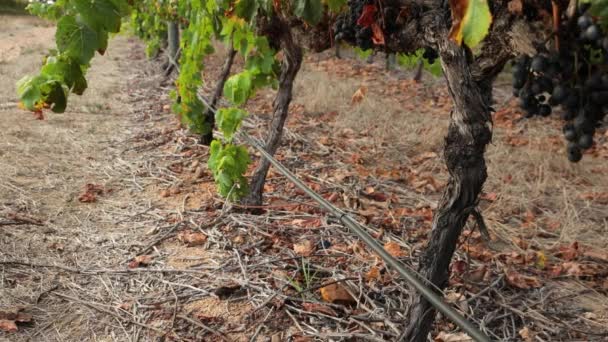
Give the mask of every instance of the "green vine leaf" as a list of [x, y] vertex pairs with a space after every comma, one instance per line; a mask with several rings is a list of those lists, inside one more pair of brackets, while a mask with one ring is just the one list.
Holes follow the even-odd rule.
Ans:
[[247, 100], [252, 92], [253, 88], [252, 75], [249, 71], [246, 70], [238, 74], [231, 76], [226, 82], [223, 89], [225, 97], [233, 103], [238, 106], [244, 104]]
[[215, 140], [211, 143], [210, 150], [210, 156], [208, 161], [208, 165], [214, 176], [215, 181], [218, 185], [218, 191], [223, 196], [232, 199], [237, 199], [246, 195], [249, 191], [247, 181], [244, 175], [250, 162], [250, 158], [246, 148], [243, 146], [238, 146], [230, 144], [222, 145], [221, 141]]
[[75, 16], [69, 15], [61, 18], [57, 24], [56, 39], [58, 50], [62, 53], [77, 60], [79, 64], [85, 65], [90, 62], [99, 46], [99, 40], [98, 33], [82, 22], [78, 20]]
[[246, 20], [251, 21], [256, 14], [259, 7], [258, 0], [237, 0], [235, 7], [235, 12], [237, 16]]
[[327, 4], [330, 10], [335, 13], [340, 12], [347, 2], [347, 0], [327, 0]]
[[323, 8], [321, 0], [294, 0], [295, 2], [294, 14], [299, 17], [303, 19], [310, 24], [315, 25], [321, 20], [323, 13]]
[[97, 0], [93, 1], [87, 0], [71, 0], [76, 9], [82, 17], [85, 23], [97, 31], [104, 30], [115, 33], [120, 31], [121, 23], [121, 16], [119, 10], [111, 0]]
[[222, 108], [216, 112], [216, 124], [218, 128], [222, 131], [226, 140], [232, 141], [234, 133], [238, 130], [243, 120], [247, 114], [244, 110], [238, 108], [232, 107], [230, 108]]

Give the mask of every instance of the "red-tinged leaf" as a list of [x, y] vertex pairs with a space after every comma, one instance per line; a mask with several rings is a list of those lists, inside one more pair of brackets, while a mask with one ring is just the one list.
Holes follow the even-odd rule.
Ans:
[[305, 310], [309, 312], [315, 312], [324, 314], [330, 316], [335, 317], [339, 316], [338, 315], [335, 310], [325, 305], [316, 303], [303, 303], [302, 305]]
[[538, 278], [521, 274], [514, 270], [507, 270], [506, 273], [506, 280], [508, 284], [512, 286], [517, 288], [524, 289], [538, 288], [542, 286], [541, 282]]
[[575, 260], [580, 254], [579, 246], [577, 241], [576, 241], [571, 244], [566, 246], [562, 246], [558, 247], [558, 252], [554, 255], [564, 260], [569, 261]]
[[375, 22], [371, 24], [372, 32], [372, 42], [376, 45], [385, 45], [385, 41], [384, 34], [380, 26]]
[[375, 5], [365, 5], [363, 8], [361, 16], [359, 17], [356, 24], [362, 27], [368, 27], [372, 25], [375, 21], [375, 14], [377, 11], [377, 9]]
[[105, 188], [101, 185], [89, 183], [85, 185], [84, 191], [80, 195], [78, 198], [79, 201], [83, 203], [91, 203], [96, 201], [98, 195], [102, 195], [105, 191], [106, 192]]
[[39, 109], [32, 112], [36, 120], [45, 120], [45, 118], [44, 114], [42, 110]]
[[487, 0], [449, 0], [452, 13], [452, 26], [449, 35], [450, 39], [460, 45], [463, 41], [468, 47], [474, 47], [482, 41], [488, 33], [492, 18]]
[[95, 194], [85, 192], [78, 197], [78, 200], [83, 203], [91, 203], [96, 202], [96, 198]]
[[18, 330], [18, 328], [15, 322], [16, 321], [8, 320], [0, 320], [0, 331], [3, 331], [8, 333], [17, 332]]
[[367, 197], [379, 202], [385, 202], [388, 200], [388, 196], [385, 194], [380, 192], [376, 192], [374, 188], [372, 187], [367, 187], [365, 190], [364, 195]]
[[465, 273], [467, 268], [467, 263], [463, 260], [457, 260], [452, 263], [451, 268], [452, 273], [460, 276], [461, 275]]

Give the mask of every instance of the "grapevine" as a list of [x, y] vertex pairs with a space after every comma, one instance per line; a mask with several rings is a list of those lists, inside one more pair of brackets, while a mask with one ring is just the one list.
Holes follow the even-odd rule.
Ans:
[[[263, 204], [262, 193], [269, 166], [267, 160], [261, 160], [249, 184], [245, 175], [251, 162], [246, 146], [237, 144], [235, 137], [248, 113], [244, 108], [248, 100], [262, 87], [277, 88], [266, 149], [272, 154], [277, 151], [291, 101], [293, 83], [300, 69], [305, 48], [315, 51], [331, 48], [331, 42], [344, 42], [365, 53], [376, 51], [397, 55], [401, 65], [413, 66], [419, 63], [436, 75], [443, 74], [453, 101], [444, 156], [450, 176], [434, 216], [430, 241], [420, 260], [419, 273], [441, 290], [449, 280], [449, 264], [469, 215], [482, 220], [476, 206], [487, 175], [484, 153], [492, 138], [492, 83], [508, 61], [517, 56], [512, 65], [514, 93], [527, 116], [550, 116], [559, 105], [563, 111], [563, 135], [568, 142], [567, 151], [569, 161], [580, 162], [584, 151], [592, 147], [598, 126], [603, 122], [608, 104], [608, 76], [605, 72], [608, 49], [607, 1], [583, 1], [569, 13], [569, 1], [528, 2], [517, 11], [505, 3], [480, 0], [454, 0], [447, 2], [356, 0], [304, 0], [282, 1], [244, 0], [142, 0], [60, 0], [52, 4], [35, 3], [29, 6], [32, 13], [57, 21], [56, 50], [50, 52], [37, 75], [25, 77], [17, 86], [23, 106], [41, 116], [45, 108], [59, 113], [65, 111], [70, 93], [82, 95], [87, 87], [86, 73], [94, 56], [105, 53], [110, 35], [119, 32], [124, 18], [130, 18], [135, 33], [146, 42], [149, 56], [157, 55], [164, 47], [168, 22], [177, 23], [181, 29], [179, 71], [172, 96], [172, 110], [192, 133], [205, 137], [204, 142], [210, 143], [208, 164], [221, 195], [232, 200], [242, 199], [255, 207]], [[244, 60], [244, 67], [220, 84], [229, 106], [220, 108], [215, 101], [209, 102], [199, 93], [204, 81], [205, 58], [213, 53], [216, 41], [227, 45]], [[434, 314], [431, 304], [416, 294], [408, 311], [409, 321], [403, 337], [408, 340], [426, 341]], [[513, 29], [522, 26], [537, 40], [528, 51], [519, 51], [517, 44], [512, 44]], [[542, 13], [554, 13], [552, 25], [544, 27]]]

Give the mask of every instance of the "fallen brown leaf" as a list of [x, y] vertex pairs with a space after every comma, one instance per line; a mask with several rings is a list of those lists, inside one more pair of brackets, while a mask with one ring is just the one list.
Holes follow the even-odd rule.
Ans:
[[354, 299], [343, 285], [339, 283], [334, 283], [321, 288], [320, 291], [322, 299], [327, 302], [332, 303], [346, 305], [352, 305], [356, 303]]
[[339, 316], [338, 315], [335, 310], [325, 305], [320, 304], [316, 303], [303, 303], [302, 305], [305, 310], [311, 312], [316, 312], [324, 314], [330, 316], [335, 317]]
[[191, 230], [186, 230], [179, 232], [177, 237], [179, 241], [185, 244], [189, 247], [199, 246], [204, 244], [207, 240], [208, 237], [204, 234], [200, 232], [195, 232]]
[[448, 333], [441, 331], [435, 338], [435, 342], [469, 342], [474, 340], [465, 333]]
[[509, 270], [505, 272], [506, 274], [506, 280], [508, 284], [514, 287], [522, 289], [528, 289], [541, 287], [542, 285], [541, 281], [538, 278], [521, 274], [514, 270]]
[[535, 336], [534, 332], [529, 329], [528, 327], [525, 327], [518, 331], [519, 334], [525, 342], [531, 342], [535, 340]]
[[16, 321], [8, 320], [0, 320], [0, 331], [9, 332], [14, 332], [18, 331], [18, 328], [15, 322]]
[[96, 184], [87, 183], [85, 186], [84, 191], [78, 198], [79, 201], [85, 203], [91, 203], [96, 201], [97, 197], [97, 196], [101, 195], [106, 191], [104, 187], [102, 185]]
[[365, 276], [366, 280], [371, 282], [372, 281], [377, 281], [381, 279], [380, 271], [379, 271], [378, 267], [374, 266], [372, 266]]
[[564, 260], [569, 261], [576, 259], [580, 254], [579, 245], [577, 241], [576, 241], [572, 243], [573, 244], [559, 246], [557, 251], [554, 255]]
[[303, 256], [309, 256], [314, 252], [315, 248], [315, 246], [312, 241], [308, 240], [305, 240], [300, 242], [293, 245], [293, 248], [296, 253], [297, 254]]
[[400, 245], [395, 242], [391, 241], [389, 242], [388, 242], [384, 245], [384, 249], [391, 255], [394, 257], [398, 258], [399, 257], [403, 257], [407, 255], [405, 251], [402, 249]]
[[129, 268], [137, 268], [143, 266], [147, 266], [151, 264], [153, 260], [151, 255], [139, 255], [129, 262], [128, 267]]
[[362, 86], [357, 89], [357, 91], [352, 95], [351, 100], [351, 104], [357, 104], [361, 102], [365, 97], [367, 91], [367, 87], [363, 86]]

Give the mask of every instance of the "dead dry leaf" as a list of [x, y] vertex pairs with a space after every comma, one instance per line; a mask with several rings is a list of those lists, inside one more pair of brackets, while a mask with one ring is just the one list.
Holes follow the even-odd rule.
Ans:
[[359, 103], [364, 99], [367, 92], [367, 87], [363, 86], [362, 86], [357, 89], [357, 91], [352, 95], [351, 100], [351, 104], [357, 104]]
[[354, 299], [343, 285], [339, 283], [335, 283], [322, 287], [320, 290], [321, 296], [323, 300], [330, 303], [346, 305], [353, 305], [357, 302]]
[[368, 272], [366, 273], [365, 277], [368, 282], [375, 281], [379, 281], [381, 278], [380, 272], [377, 266], [372, 266]]
[[184, 230], [184, 231], [179, 232], [177, 237], [179, 241], [185, 244], [189, 247], [199, 246], [204, 244], [207, 240], [208, 237], [204, 234], [200, 232], [195, 232], [191, 230]]
[[389, 242], [388, 242], [384, 245], [384, 249], [392, 256], [397, 258], [399, 257], [403, 257], [407, 255], [405, 251], [402, 249], [400, 245], [395, 242], [391, 241]]
[[97, 196], [101, 195], [105, 192], [107, 191], [105, 189], [102, 185], [89, 183], [85, 185], [83, 193], [79, 194], [78, 200], [83, 203], [91, 203], [96, 201], [97, 200]]
[[435, 338], [435, 342], [471, 342], [474, 340], [465, 333], [447, 333], [443, 331], [442, 330]]
[[541, 282], [538, 278], [521, 274], [514, 270], [509, 270], [505, 272], [506, 276], [506, 280], [508, 284], [512, 286], [517, 288], [524, 289], [538, 288], [542, 286]]
[[303, 256], [309, 256], [314, 252], [315, 248], [315, 244], [310, 240], [305, 240], [300, 242], [293, 245], [293, 248], [296, 253], [297, 254]]
[[0, 320], [0, 331], [8, 332], [9, 333], [18, 331], [18, 328], [15, 322], [16, 321], [8, 320]]
[[525, 327], [518, 331], [519, 334], [525, 342], [531, 342], [535, 340], [535, 334], [527, 327]]
[[128, 267], [129, 268], [136, 268], [150, 265], [153, 261], [153, 259], [151, 255], [139, 255], [129, 262]]

